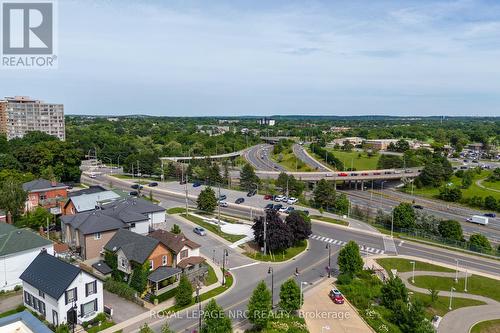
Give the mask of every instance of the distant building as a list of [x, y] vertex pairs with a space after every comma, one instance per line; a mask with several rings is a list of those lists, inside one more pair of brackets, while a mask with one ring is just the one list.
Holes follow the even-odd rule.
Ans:
[[330, 130], [334, 133], [340, 133], [345, 132], [351, 129], [350, 127], [343, 127], [333, 126], [335, 127], [331, 127]]
[[483, 144], [481, 143], [471, 143], [467, 145], [467, 147], [469, 150], [476, 151], [481, 151], [483, 148]]
[[5, 99], [0, 101], [0, 134], [6, 135], [8, 140], [15, 138], [22, 138], [26, 133], [34, 131], [40, 131], [56, 137], [61, 140], [65, 140], [65, 132], [64, 109], [63, 104], [58, 104], [46, 103], [39, 100], [35, 100], [25, 96], [17, 96], [15, 97], [5, 97]]
[[333, 146], [340, 145], [338, 146], [343, 146], [345, 141], [348, 141], [350, 144], [355, 145], [360, 145], [366, 139], [359, 137], [345, 137], [343, 138], [338, 138], [333, 140], [332, 143]]
[[65, 184], [47, 180], [41, 178], [23, 184], [21, 188], [28, 193], [28, 198], [25, 205], [25, 211], [31, 211], [40, 206], [51, 211], [52, 214], [61, 214], [62, 210], [67, 198], [67, 191], [68, 187]]
[[198, 132], [207, 134], [210, 136], [214, 136], [221, 135], [230, 131], [230, 127], [228, 126], [208, 125], [197, 125], [197, 128]]
[[262, 118], [258, 120], [259, 125], [270, 126], [274, 126], [276, 123], [277, 122], [273, 119], [269, 118]]
[[367, 146], [373, 149], [380, 150], [387, 150], [387, 149], [391, 143], [395, 144], [400, 140], [396, 139], [375, 139], [371, 140], [366, 140], [365, 142]]

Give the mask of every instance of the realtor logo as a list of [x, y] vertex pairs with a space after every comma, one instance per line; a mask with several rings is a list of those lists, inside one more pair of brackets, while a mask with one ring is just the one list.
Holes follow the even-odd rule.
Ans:
[[2, 67], [43, 68], [47, 68], [54, 67], [57, 58], [54, 53], [54, 34], [55, 28], [54, 5], [53, 1], [26, 2], [6, 1], [2, 3], [2, 11], [1, 15], [2, 21]]

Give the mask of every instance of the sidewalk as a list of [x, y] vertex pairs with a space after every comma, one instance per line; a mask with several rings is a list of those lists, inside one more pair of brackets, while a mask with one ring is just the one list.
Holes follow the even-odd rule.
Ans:
[[307, 326], [310, 332], [341, 333], [373, 333], [373, 331], [364, 321], [353, 307], [347, 301], [343, 304], [334, 304], [328, 296], [329, 291], [333, 288], [332, 279], [326, 279], [304, 293], [304, 303], [302, 309], [302, 314], [304, 315]]

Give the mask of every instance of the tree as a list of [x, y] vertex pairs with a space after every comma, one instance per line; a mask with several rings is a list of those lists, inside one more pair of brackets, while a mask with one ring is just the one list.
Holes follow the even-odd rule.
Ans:
[[390, 309], [395, 309], [396, 305], [396, 301], [406, 302], [408, 297], [408, 292], [406, 287], [403, 282], [399, 277], [395, 276], [390, 278], [381, 288], [381, 300], [382, 304]]
[[325, 209], [333, 208], [335, 203], [336, 193], [334, 188], [332, 184], [324, 179], [321, 179], [317, 184], [314, 190], [313, 194], [314, 198], [314, 202], [316, 206]]
[[300, 293], [300, 289], [294, 278], [290, 278], [281, 285], [280, 290], [280, 302], [279, 304], [282, 309], [287, 312], [291, 312], [298, 311], [301, 306], [300, 302], [301, 300]]
[[439, 198], [445, 201], [454, 202], [458, 202], [462, 197], [462, 193], [460, 189], [461, 188], [450, 186], [445, 185], [441, 188], [440, 189], [439, 194]]
[[62, 324], [58, 325], [55, 331], [55, 333], [69, 333], [70, 331], [70, 330], [67, 324]]
[[215, 209], [217, 205], [217, 199], [214, 191], [211, 187], [207, 187], [201, 191], [198, 197], [197, 202], [197, 208], [200, 210], [207, 212], [213, 212]]
[[179, 225], [175, 224], [171, 227], [170, 233], [171, 232], [175, 234], [179, 234], [181, 233], [181, 229]]
[[154, 333], [154, 332], [147, 324], [146, 322], [144, 325], [140, 327], [139, 332], [140, 333]]
[[408, 141], [404, 139], [401, 139], [397, 141], [395, 145], [396, 151], [399, 152], [403, 153], [410, 149], [410, 146]]
[[360, 255], [359, 246], [355, 242], [351, 240], [339, 252], [337, 262], [341, 273], [346, 274], [353, 276], [362, 271], [363, 267], [363, 260]]
[[260, 281], [257, 286], [253, 292], [248, 304], [248, 317], [249, 321], [257, 327], [261, 329], [266, 327], [269, 319], [269, 314], [272, 310], [272, 304], [271, 293], [267, 287], [264, 281]]
[[0, 186], [0, 193], [3, 193], [0, 196], [0, 208], [5, 210], [6, 212], [10, 212], [14, 221], [19, 217], [22, 211], [27, 198], [27, 193], [22, 189], [22, 185], [20, 182], [10, 179], [3, 182]]
[[250, 164], [246, 163], [243, 167], [240, 173], [240, 187], [244, 190], [249, 191], [256, 188], [256, 184], [260, 184], [260, 180], [256, 174], [253, 168]]
[[129, 285], [140, 293], [144, 292], [146, 288], [147, 282], [147, 278], [149, 274], [149, 263], [148, 263], [141, 264], [136, 264], [133, 270], [131, 280]]
[[496, 199], [492, 196], [490, 195], [484, 198], [484, 207], [491, 210], [495, 210], [499, 209], [500, 206]]
[[474, 234], [470, 236], [469, 240], [469, 244], [471, 249], [476, 250], [491, 251], [492, 249], [491, 243], [489, 242], [488, 238], [483, 235], [479, 234]]
[[337, 214], [343, 215], [347, 215], [349, 210], [349, 206], [350, 204], [349, 200], [345, 194], [341, 194], [337, 196], [335, 200], [334, 207]]
[[34, 211], [26, 213], [25, 216], [21, 217], [16, 223], [16, 225], [25, 227], [29, 227], [37, 231], [40, 227], [47, 227], [47, 221], [52, 222], [54, 216], [48, 211], [41, 207], [36, 207]]
[[225, 314], [223, 310], [216, 302], [213, 297], [208, 303], [203, 310], [203, 322], [201, 330], [201, 333], [232, 333], [232, 328], [231, 321]]
[[177, 289], [175, 296], [176, 305], [181, 306], [185, 306], [191, 304], [193, 300], [193, 287], [185, 274], [182, 274]]
[[414, 209], [410, 203], [401, 203], [393, 209], [394, 226], [398, 228], [414, 228], [415, 226], [416, 217]]
[[[276, 211], [270, 211], [266, 213], [267, 226], [266, 224], [266, 242], [267, 250], [271, 252], [281, 251], [290, 247], [293, 245], [294, 237], [288, 224], [284, 222]], [[254, 224], [252, 228], [254, 232], [254, 240], [260, 247], [264, 247], [264, 217], [260, 216], [254, 219]]]
[[439, 222], [438, 227], [438, 231], [441, 236], [441, 237], [452, 240], [461, 241], [463, 240], [463, 231], [461, 225], [458, 221], [450, 220], [443, 220]]
[[470, 187], [472, 185], [473, 181], [473, 176], [472, 172], [468, 171], [466, 172], [464, 172], [462, 178], [462, 188], [466, 189]]
[[440, 291], [434, 287], [428, 288], [429, 294], [431, 297], [431, 304], [435, 304], [435, 303], [438, 299], [439, 293]]
[[305, 216], [302, 212], [294, 211], [288, 215], [285, 219], [286, 224], [289, 226], [291, 233], [293, 237], [293, 243], [296, 244], [304, 240], [308, 239], [312, 232], [311, 229], [311, 223], [309, 218]]
[[170, 329], [168, 322], [164, 322], [166, 323], [161, 327], [161, 333], [174, 333], [174, 331]]
[[377, 169], [385, 169], [402, 168], [404, 163], [403, 164], [403, 160], [400, 156], [394, 155], [392, 155], [382, 154], [379, 159], [377, 163]]

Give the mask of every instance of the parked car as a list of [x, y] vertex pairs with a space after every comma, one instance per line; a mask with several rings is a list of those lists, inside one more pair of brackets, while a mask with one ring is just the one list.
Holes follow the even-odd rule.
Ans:
[[220, 194], [219, 201], [223, 201], [227, 199], [227, 195], [222, 194], [221, 196]]
[[245, 199], [241, 197], [235, 200], [236, 205], [237, 204], [240, 204], [244, 202], [245, 200]]
[[496, 217], [496, 214], [494, 213], [485, 213], [484, 216], [494, 218]]
[[285, 213], [287, 211], [288, 207], [282, 206], [278, 211], [282, 213]]
[[226, 201], [222, 200], [221, 199], [218, 203], [220, 207], [228, 207], [228, 203]]
[[331, 289], [329, 293], [329, 296], [332, 301], [336, 304], [343, 304], [344, 302], [344, 298], [342, 294], [339, 290], [335, 289]]
[[277, 202], [279, 202], [283, 200], [284, 198], [284, 196], [283, 195], [279, 195], [277, 196], [276, 196], [274, 200]]
[[417, 204], [412, 206], [414, 207], [412, 208], [417, 209], [423, 209], [423, 206]]
[[278, 211], [284, 206], [281, 204], [276, 204], [273, 206], [273, 210]]
[[158, 183], [156, 182], [152, 182], [147, 186], [154, 187], [158, 186]]
[[255, 195], [257, 192], [257, 190], [255, 189], [253, 190], [252, 190], [247, 193], [247, 197], [251, 197]]
[[289, 205], [285, 211], [286, 214], [288, 214], [292, 213], [295, 209], [294, 207], [290, 206]]
[[275, 207], [274, 206], [271, 202], [270, 204], [267, 204], [264, 209], [267, 211], [271, 210]]
[[138, 196], [139, 192], [138, 194], [138, 191], [131, 191], [130, 190], [129, 195], [134, 196]]
[[287, 201], [287, 205], [288, 204], [292, 205], [298, 202], [298, 199], [294, 197], [290, 197]]
[[138, 184], [134, 184], [130, 186], [132, 187], [130, 188], [135, 189], [139, 189], [140, 185]]
[[264, 200], [269, 200], [273, 199], [273, 196], [268, 194], [267, 194], [265, 195], [264, 196]]
[[206, 234], [206, 232], [204, 228], [200, 227], [195, 227], [193, 230], [193, 232], [201, 236], [205, 236]]
[[199, 182], [195, 182], [194, 184], [193, 182], [193, 187], [197, 187], [201, 186], [201, 183]]

